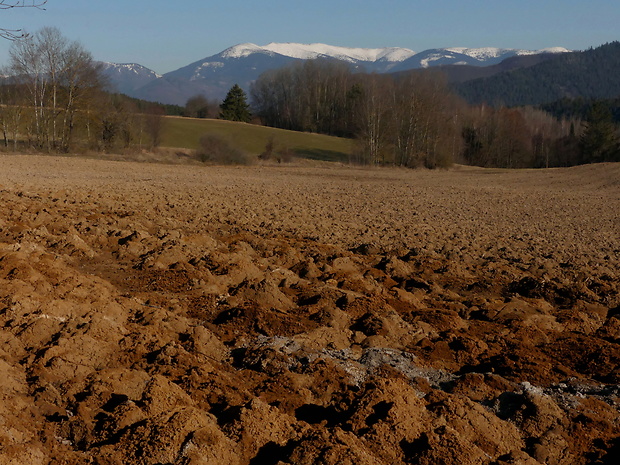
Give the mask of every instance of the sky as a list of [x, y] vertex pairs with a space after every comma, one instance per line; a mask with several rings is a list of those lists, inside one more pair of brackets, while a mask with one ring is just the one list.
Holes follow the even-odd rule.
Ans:
[[[251, 1], [163, 0], [48, 0], [45, 10], [18, 8], [0, 11], [0, 27], [7, 29], [21, 29], [32, 32], [47, 26], [56, 27], [68, 39], [79, 41], [97, 60], [121, 63], [138, 63], [162, 74], [218, 53], [236, 44], [248, 42], [263, 45], [273, 42], [323, 43], [337, 46], [371, 48], [388, 47], [405, 47], [417, 52], [432, 48], [453, 47], [493, 47], [535, 50], [556, 46], [576, 50], [582, 50], [620, 39], [620, 2], [612, 0], [564, 0], [512, 1], [442, 0], [424, 1], [402, 0], [302, 0]], [[10, 41], [0, 39], [0, 67], [9, 62]]]

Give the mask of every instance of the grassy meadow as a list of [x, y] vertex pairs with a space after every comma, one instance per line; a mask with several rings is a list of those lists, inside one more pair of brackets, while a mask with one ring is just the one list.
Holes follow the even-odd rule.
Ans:
[[161, 146], [188, 149], [198, 149], [200, 138], [206, 134], [216, 135], [226, 140], [234, 146], [248, 153], [257, 155], [263, 152], [269, 140], [273, 138], [275, 150], [287, 149], [293, 151], [299, 157], [319, 160], [347, 162], [353, 146], [353, 140], [318, 134], [297, 132], [249, 124], [213, 119], [203, 119], [172, 117], [166, 117], [162, 142]]

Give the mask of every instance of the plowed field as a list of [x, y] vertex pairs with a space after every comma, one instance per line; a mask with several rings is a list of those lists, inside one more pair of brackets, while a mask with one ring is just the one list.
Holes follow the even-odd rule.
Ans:
[[448, 171], [273, 166], [233, 168], [117, 162], [71, 158], [2, 155], [0, 159], [0, 464], [408, 464], [620, 464], [620, 164], [601, 164], [565, 169], [509, 171], [457, 167]]

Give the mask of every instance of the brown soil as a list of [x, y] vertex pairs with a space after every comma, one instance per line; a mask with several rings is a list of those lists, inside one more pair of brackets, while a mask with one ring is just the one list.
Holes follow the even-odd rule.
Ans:
[[2, 156], [0, 172], [0, 464], [452, 464], [620, 464], [620, 164], [610, 164], [551, 170], [506, 171], [463, 168], [440, 172], [297, 167], [210, 168], [32, 156]]

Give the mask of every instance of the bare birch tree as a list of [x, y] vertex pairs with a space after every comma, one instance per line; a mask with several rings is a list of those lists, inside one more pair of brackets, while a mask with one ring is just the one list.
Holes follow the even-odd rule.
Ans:
[[356, 117], [356, 130], [355, 130], [359, 153], [354, 156], [354, 161], [359, 163], [372, 165], [386, 163], [389, 151], [392, 118], [390, 101], [389, 97], [394, 82], [390, 77], [376, 75], [365, 76], [360, 87], [361, 91], [360, 97], [354, 110]]
[[30, 132], [33, 133], [36, 145], [42, 148], [44, 144], [44, 131], [45, 101], [47, 94], [47, 81], [45, 77], [41, 55], [41, 51], [32, 36], [31, 36], [15, 42], [10, 51], [10, 67], [13, 75], [25, 88], [30, 99], [29, 105], [32, 110], [32, 119]]
[[10, 52], [10, 66], [12, 75], [26, 89], [30, 102], [28, 106], [32, 113], [32, 132], [34, 145], [40, 149], [68, 151], [70, 146], [75, 122], [76, 112], [87, 105], [87, 101], [92, 98], [93, 94], [100, 91], [104, 84], [100, 71], [89, 52], [78, 42], [71, 42], [62, 36], [57, 28], [43, 28], [34, 34], [14, 42]]

